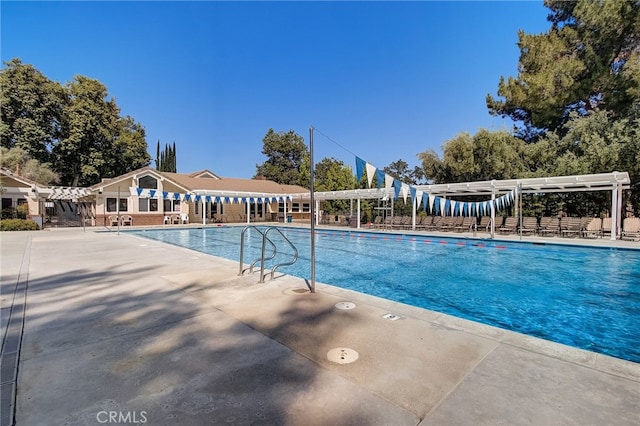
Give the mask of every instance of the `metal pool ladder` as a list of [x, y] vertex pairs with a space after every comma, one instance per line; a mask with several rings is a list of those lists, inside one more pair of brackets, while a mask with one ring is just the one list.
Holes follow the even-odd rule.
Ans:
[[[264, 230], [257, 226], [247, 226], [243, 228], [241, 235], [240, 255], [239, 264], [239, 276], [243, 275], [248, 269], [251, 274], [255, 265], [260, 261], [260, 278], [259, 283], [264, 283], [265, 273], [265, 262], [274, 258], [277, 254], [277, 246], [268, 236], [269, 232], [274, 231], [278, 233], [282, 238], [293, 250], [293, 256], [292, 260], [275, 265], [271, 270], [270, 275], [270, 279], [273, 279], [276, 271], [279, 267], [291, 265], [297, 261], [298, 257], [298, 251], [294, 244], [276, 227], [272, 226], [267, 226]], [[252, 261], [248, 268], [243, 268], [244, 246], [245, 236], [246, 230], [253, 229], [262, 234], [261, 256]], [[268, 242], [271, 248], [271, 252], [267, 257], [266, 252], [266, 246]]]

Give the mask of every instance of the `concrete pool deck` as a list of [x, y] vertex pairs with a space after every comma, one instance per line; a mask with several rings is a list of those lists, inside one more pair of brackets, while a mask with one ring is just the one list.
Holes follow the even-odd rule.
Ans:
[[[103, 424], [112, 416], [122, 424], [195, 425], [217, 423], [281, 425], [569, 425], [640, 425], [640, 365], [319, 283], [315, 294], [309, 293], [304, 280], [285, 275], [261, 285], [256, 274], [237, 277], [238, 263], [123, 233], [68, 230], [1, 233], [2, 331], [2, 425], [11, 423], [12, 390], [17, 387], [15, 415], [16, 425]], [[327, 352], [349, 348], [359, 353], [356, 362], [341, 364], [327, 360]], [[336, 303], [346, 301], [356, 304], [352, 310], [335, 309]], [[400, 318], [395, 320], [383, 318], [390, 313]]]

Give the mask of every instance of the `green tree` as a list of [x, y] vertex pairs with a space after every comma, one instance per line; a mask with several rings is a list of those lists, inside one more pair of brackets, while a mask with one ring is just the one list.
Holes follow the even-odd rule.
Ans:
[[[285, 132], [276, 132], [270, 128], [263, 139], [263, 146], [262, 153], [268, 158], [265, 162], [256, 166], [256, 176], [263, 176], [268, 179], [283, 184], [299, 184], [305, 180], [304, 174], [304, 166], [305, 158], [308, 164], [309, 150], [304, 142], [304, 139], [292, 130]], [[307, 163], [307, 174], [309, 169]]]
[[499, 179], [508, 179], [522, 176], [526, 169], [522, 156], [523, 142], [506, 131], [493, 132], [482, 129], [473, 136], [465, 132], [461, 133], [443, 145], [443, 155], [442, 159], [431, 149], [417, 155], [422, 162], [424, 172], [428, 179], [436, 183], [462, 182]]
[[71, 186], [90, 185], [100, 181], [101, 177], [113, 176], [113, 171], [109, 167], [110, 160], [109, 155], [113, 150], [113, 143], [118, 131], [119, 110], [114, 99], [107, 100], [107, 89], [103, 84], [96, 80], [84, 76], [78, 75], [66, 86], [70, 96], [70, 101], [64, 110], [63, 121], [63, 136], [58, 145], [54, 147], [55, 161], [64, 183]]
[[51, 81], [31, 65], [23, 64], [20, 59], [16, 58], [4, 63], [5, 67], [0, 72], [0, 85], [2, 89], [0, 93], [1, 118], [0, 127], [0, 146], [7, 148], [20, 147], [29, 154], [31, 158], [44, 163], [52, 161], [51, 150], [60, 138], [60, 126], [63, 107], [66, 101], [66, 94], [62, 86], [58, 83]]
[[113, 145], [113, 151], [109, 156], [111, 163], [109, 172], [111, 176], [117, 176], [142, 167], [149, 165], [151, 158], [147, 151], [146, 132], [144, 127], [130, 116], [126, 116], [119, 119], [117, 131]]
[[101, 178], [115, 176], [149, 164], [144, 127], [129, 117], [120, 117], [120, 111], [113, 99], [108, 100], [107, 88], [98, 81], [82, 76], [76, 76], [71, 83], [63, 86], [48, 79], [31, 65], [24, 64], [18, 59], [12, 59], [0, 72], [2, 122], [0, 124], [0, 145], [6, 148], [20, 147], [29, 154], [30, 158], [42, 164], [53, 164], [52, 169], [60, 178], [61, 183], [68, 185], [89, 185], [99, 182]]
[[640, 80], [637, 63], [640, 50], [640, 2], [627, 1], [555, 0], [545, 0], [545, 5], [552, 10], [548, 18], [552, 25], [547, 33], [531, 35], [520, 31], [518, 45], [521, 51], [517, 77], [501, 78], [498, 88], [499, 101], [487, 94], [486, 102], [491, 114], [510, 117], [518, 123], [522, 123], [519, 133], [523, 138], [530, 141], [547, 131], [561, 131], [573, 112], [583, 116], [606, 108], [615, 117], [627, 117], [636, 103]]
[[[347, 166], [344, 162], [333, 158], [323, 158], [315, 167], [315, 190], [319, 192], [355, 189], [357, 186], [356, 178], [351, 168]], [[324, 202], [324, 211], [331, 214], [336, 213], [342, 213], [348, 211], [350, 207], [349, 200], [329, 200]]]

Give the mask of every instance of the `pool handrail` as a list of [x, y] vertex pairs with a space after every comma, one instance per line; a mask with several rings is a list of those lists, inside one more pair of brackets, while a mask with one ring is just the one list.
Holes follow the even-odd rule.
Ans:
[[[263, 246], [264, 246], [265, 234], [258, 226], [254, 225], [250, 225], [245, 227], [244, 227], [241, 233], [241, 237], [239, 265], [239, 271], [238, 276], [242, 276], [246, 270], [249, 270], [251, 274], [253, 271], [253, 267], [260, 261], [264, 259], [264, 247], [262, 249], [262, 256], [253, 260], [250, 264], [248, 268], [243, 269], [244, 251], [244, 235], [248, 229], [254, 229], [258, 232], [263, 236]], [[277, 249], [275, 245], [271, 240], [267, 238], [267, 239], [271, 245], [273, 250], [270, 256], [267, 260], [273, 259], [276, 255]]]
[[[286, 242], [293, 249], [293, 257], [291, 261], [279, 263], [272, 268], [270, 274], [271, 275], [270, 279], [273, 279], [276, 271], [279, 267], [291, 265], [297, 261], [298, 257], [298, 251], [294, 244], [276, 227], [272, 226], [264, 227], [264, 231], [255, 225], [250, 225], [243, 228], [241, 234], [239, 268], [238, 276], [242, 276], [246, 270], [253, 272], [253, 268], [259, 261], [261, 265], [259, 283], [264, 283], [265, 275], [265, 261], [275, 258], [277, 251], [277, 247], [273, 241], [266, 235], [271, 231], [275, 229]], [[262, 236], [261, 256], [253, 261], [248, 268], [243, 269], [244, 247], [244, 236], [247, 230], [254, 229], [259, 232]], [[267, 241], [271, 245], [272, 251], [270, 255], [266, 257], [266, 245]]]
[[267, 234], [273, 230], [277, 231], [280, 235], [289, 245], [293, 250], [293, 258], [290, 262], [285, 262], [275, 265], [271, 270], [270, 275], [271, 275], [270, 279], [273, 280], [275, 272], [279, 267], [284, 266], [292, 265], [297, 261], [298, 257], [298, 251], [294, 244], [276, 227], [272, 226], [268, 226], [263, 235], [262, 256], [260, 279], [259, 283], [264, 283], [264, 279], [265, 275], [264, 271], [265, 267], [265, 259], [264, 254], [266, 241], [268, 238]]

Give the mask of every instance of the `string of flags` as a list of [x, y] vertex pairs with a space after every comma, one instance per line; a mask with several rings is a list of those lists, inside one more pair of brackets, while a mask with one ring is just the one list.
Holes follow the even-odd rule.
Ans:
[[176, 192], [160, 191], [153, 189], [130, 187], [131, 195], [136, 195], [141, 198], [156, 198], [166, 200], [174, 200], [179, 201], [194, 202], [198, 203], [204, 200], [207, 203], [211, 202], [235, 203], [243, 203], [258, 204], [274, 202], [288, 202], [292, 199], [290, 195], [286, 195], [255, 197], [223, 196], [206, 195], [189, 193], [180, 193]]
[[494, 212], [501, 211], [514, 203], [517, 188], [499, 197], [492, 200], [477, 202], [467, 202], [457, 201], [435, 196], [409, 185], [396, 179], [362, 159], [356, 156], [356, 173], [358, 182], [366, 173], [369, 188], [372, 184], [374, 175], [376, 177], [377, 187], [382, 188], [383, 184], [387, 191], [394, 190], [394, 199], [398, 199], [401, 194], [405, 202], [410, 195], [411, 202], [416, 204], [417, 209], [422, 205], [424, 210], [429, 214], [433, 215], [450, 216], [480, 216], [491, 215], [492, 209]]

